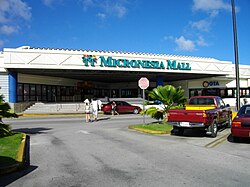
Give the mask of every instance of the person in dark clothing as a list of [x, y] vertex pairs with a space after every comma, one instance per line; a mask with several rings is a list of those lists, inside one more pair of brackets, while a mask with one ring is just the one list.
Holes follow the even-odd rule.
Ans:
[[119, 113], [117, 111], [117, 106], [115, 101], [113, 101], [111, 105], [112, 109], [112, 115], [116, 115], [115, 114], [119, 115]]

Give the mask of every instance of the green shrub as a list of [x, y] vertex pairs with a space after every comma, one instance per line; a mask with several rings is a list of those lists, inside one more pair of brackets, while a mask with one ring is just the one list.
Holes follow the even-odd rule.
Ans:
[[9, 104], [8, 103], [4, 101], [4, 96], [2, 95], [0, 95], [0, 137], [7, 136], [11, 135], [12, 134], [10, 125], [6, 124], [2, 121], [2, 118], [9, 118], [13, 117], [17, 118], [18, 116], [17, 114], [10, 112], [11, 108]]

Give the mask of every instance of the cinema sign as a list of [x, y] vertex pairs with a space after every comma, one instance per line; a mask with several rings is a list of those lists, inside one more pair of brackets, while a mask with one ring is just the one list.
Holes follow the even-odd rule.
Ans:
[[175, 60], [158, 61], [146, 60], [125, 59], [122, 58], [116, 59], [112, 57], [107, 57], [101, 56], [97, 59], [98, 58], [94, 55], [85, 55], [81, 58], [83, 62], [86, 67], [90, 66], [94, 67], [98, 65], [101, 67], [110, 67], [129, 68], [136, 68], [155, 69], [160, 69], [179, 70], [191, 70], [191, 68], [190, 63], [184, 62], [178, 62]]

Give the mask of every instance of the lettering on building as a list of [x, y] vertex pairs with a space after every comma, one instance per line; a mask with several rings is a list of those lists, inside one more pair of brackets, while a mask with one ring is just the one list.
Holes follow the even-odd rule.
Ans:
[[156, 60], [146, 60], [130, 59], [126, 59], [122, 58], [116, 59], [109, 56], [109, 57], [100, 56], [98, 59], [95, 55], [85, 55], [81, 58], [85, 66], [90, 66], [95, 67], [98, 63], [100, 67], [110, 67], [129, 68], [136, 68], [155, 69], [159, 69], [178, 70], [191, 70], [191, 68], [190, 63], [184, 62], [178, 62], [175, 60], [158, 61]]
[[202, 83], [203, 87], [207, 88], [208, 87], [212, 87], [219, 86], [219, 82], [217, 81], [205, 81]]

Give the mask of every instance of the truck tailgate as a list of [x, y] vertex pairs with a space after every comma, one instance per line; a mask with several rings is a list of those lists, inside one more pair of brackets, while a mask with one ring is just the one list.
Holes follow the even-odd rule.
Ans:
[[186, 105], [185, 109], [186, 107], [186, 110], [207, 110], [214, 109], [217, 107], [214, 105]]
[[179, 110], [181, 109], [174, 110], [172, 109], [168, 111], [168, 121], [171, 122], [202, 122], [204, 121], [204, 117], [202, 116], [206, 113], [205, 112], [204, 110]]

